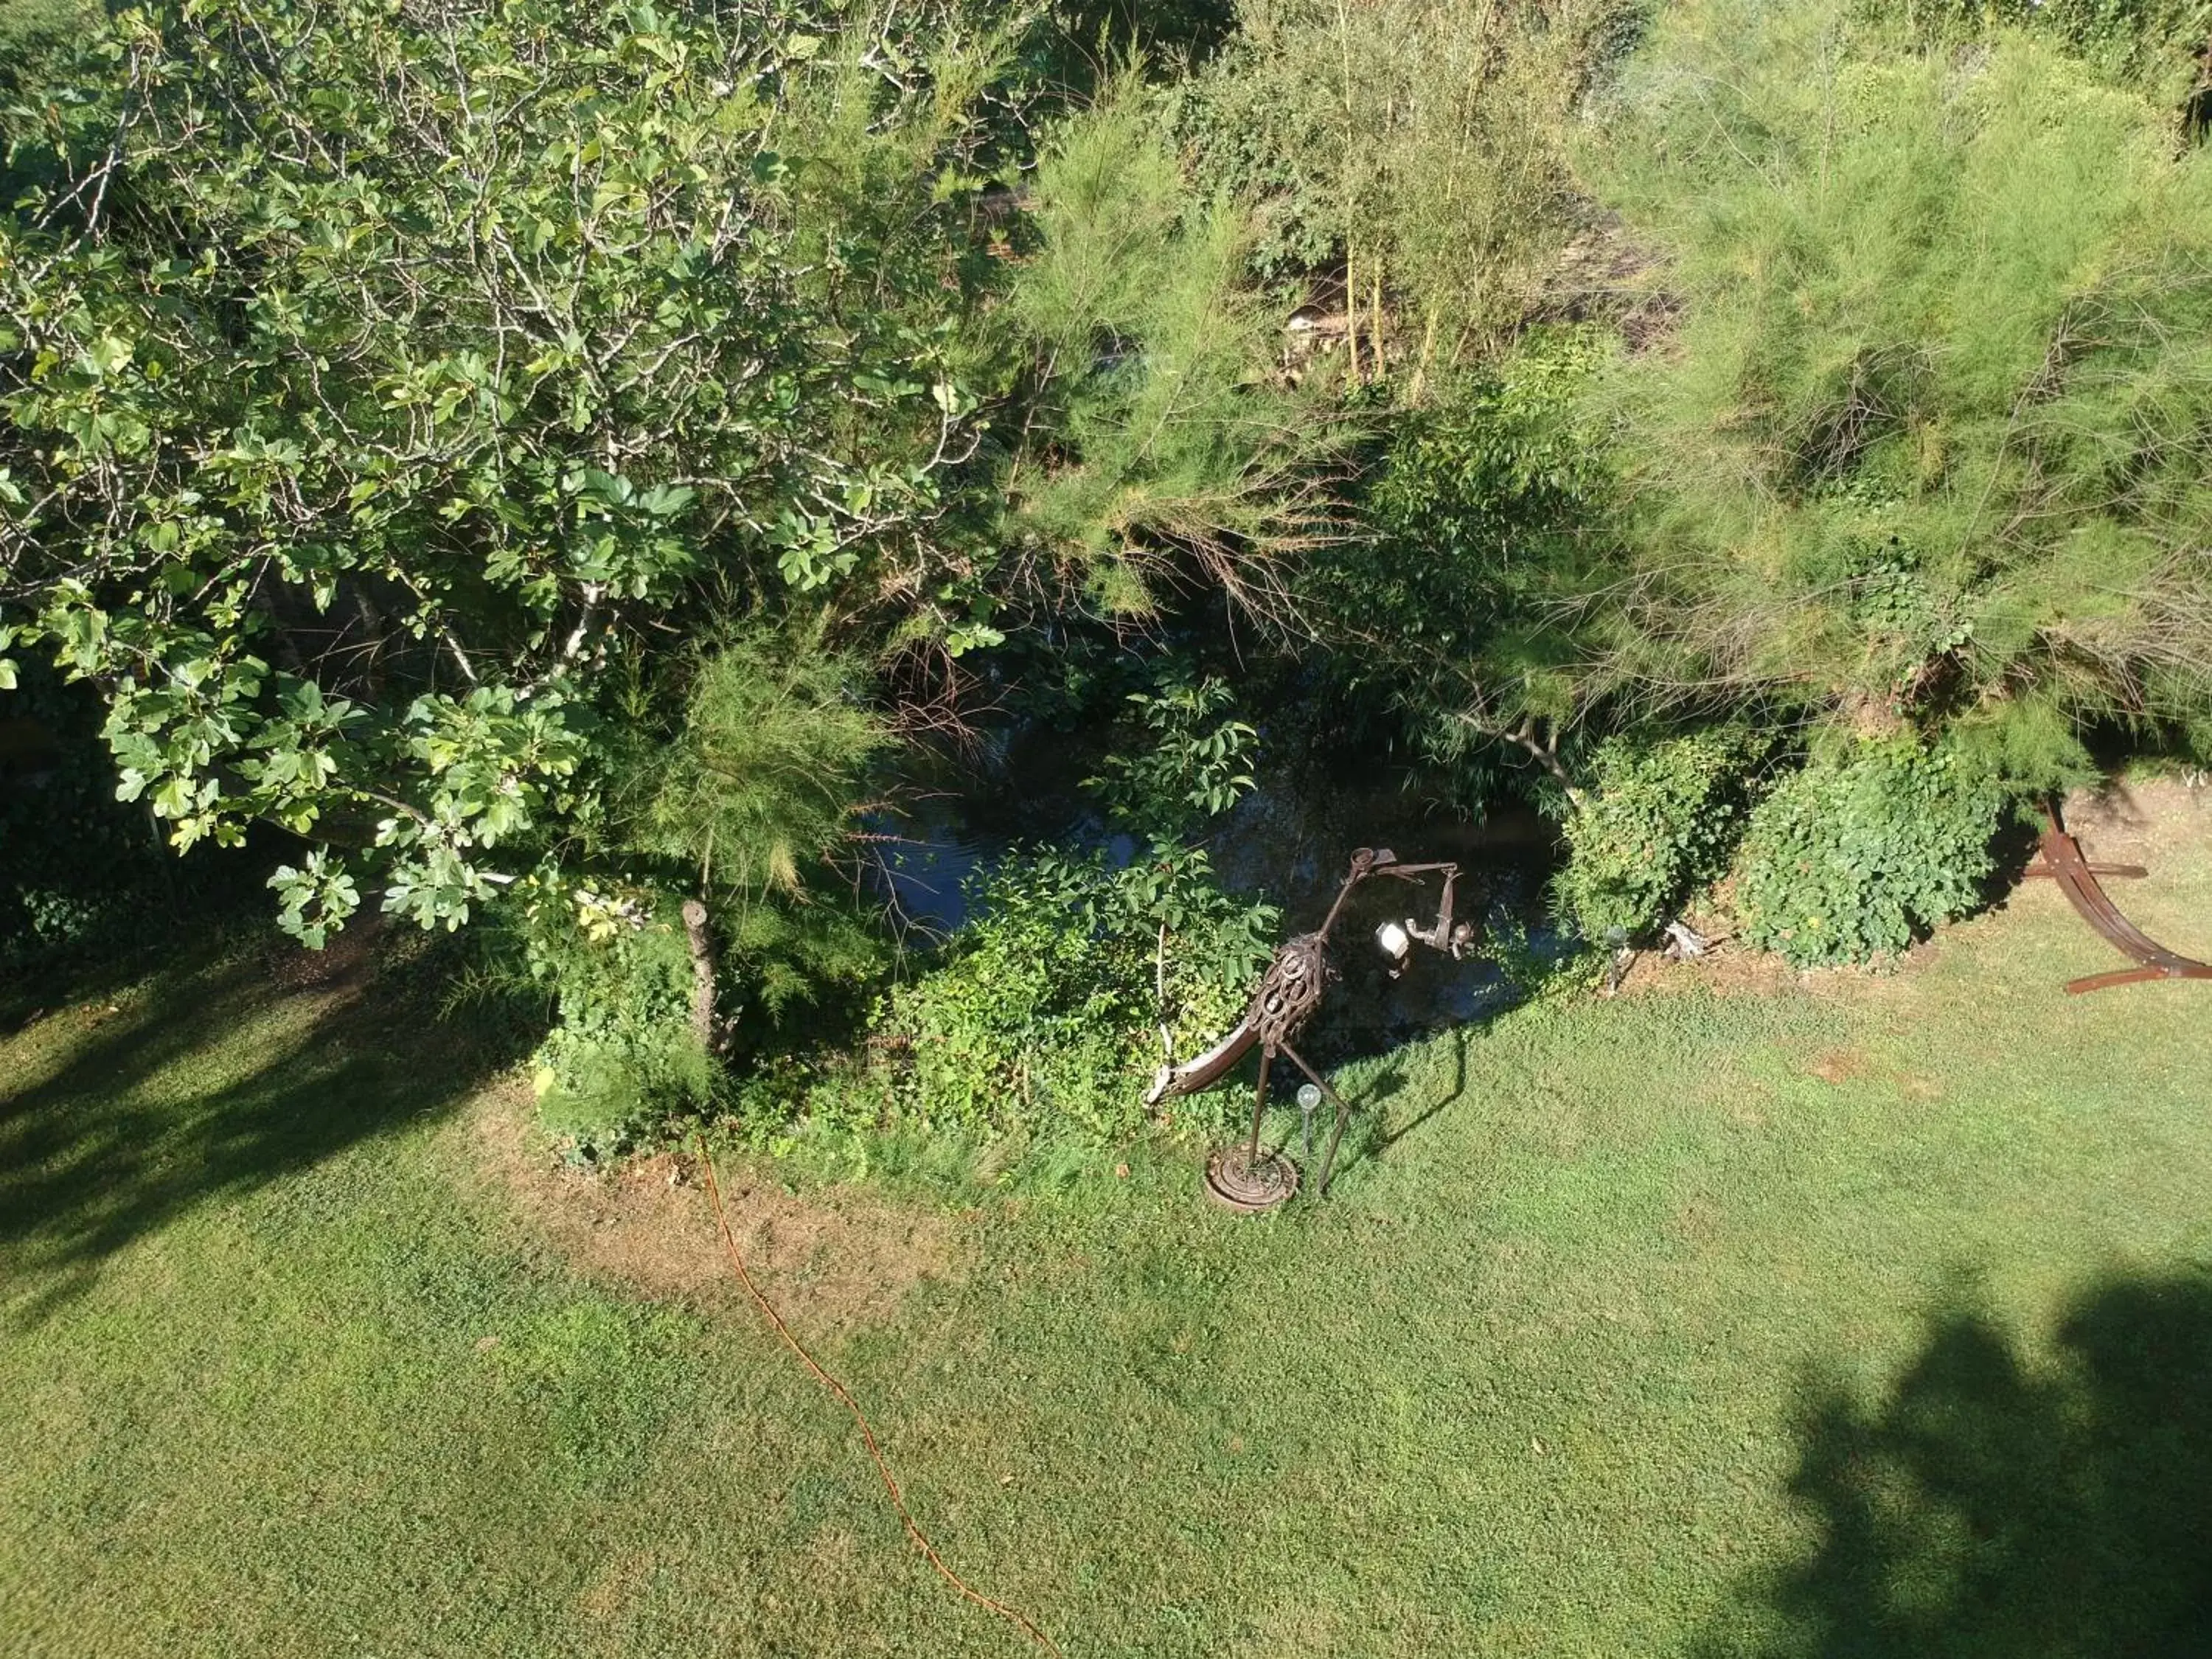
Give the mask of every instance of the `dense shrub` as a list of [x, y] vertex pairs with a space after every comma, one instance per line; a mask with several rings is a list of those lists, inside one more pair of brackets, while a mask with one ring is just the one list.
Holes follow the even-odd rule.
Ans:
[[1138, 838], [1129, 860], [1043, 851], [1016, 857], [985, 877], [975, 894], [975, 913], [935, 967], [890, 994], [877, 1021], [878, 1047], [902, 1057], [889, 1097], [896, 1114], [914, 1125], [1035, 1130], [1071, 1126], [1096, 1137], [1132, 1127], [1164, 1035], [1177, 1053], [1189, 1054], [1232, 1023], [1272, 943], [1279, 913], [1224, 891], [1196, 836], [1253, 787], [1257, 731], [1235, 715], [1232, 689], [1218, 677], [1194, 678], [1171, 659], [1154, 667], [1150, 689], [1129, 692], [1099, 773], [1083, 781], [1111, 823]]
[[1085, 781], [1115, 822], [1143, 833], [1166, 837], [1207, 817], [1224, 812], [1256, 784], [1247, 768], [1258, 736], [1251, 725], [1228, 715], [1234, 693], [1218, 677], [1195, 679], [1171, 672], [1159, 678], [1154, 690], [1133, 692], [1127, 696], [1126, 740], [1103, 757], [1101, 774]]
[[1563, 824], [1571, 859], [1554, 883], [1555, 908], [1587, 940], [1646, 937], [1674, 917], [1695, 889], [1723, 874], [1741, 835], [1767, 744], [1746, 728], [1730, 725], [1648, 744], [1618, 737], [1599, 745], [1589, 765], [1593, 786]]
[[873, 1084], [817, 1092], [813, 1110], [860, 1109], [872, 1125], [886, 1114], [902, 1127], [1113, 1135], [1142, 1121], [1141, 1096], [1160, 1057], [1163, 1029], [1188, 1055], [1233, 1023], [1272, 942], [1276, 912], [1231, 897], [1214, 883], [1203, 852], [1158, 846], [1128, 866], [1048, 854], [1012, 860], [980, 884], [974, 917], [951, 939], [942, 961], [890, 994], [875, 1022]]
[[12, 91], [41, 60], [51, 55], [72, 35], [84, 32], [93, 22], [92, 9], [72, 0], [0, 0], [0, 93]]
[[534, 878], [519, 908], [518, 941], [524, 975], [552, 1002], [559, 1018], [535, 1054], [535, 1086], [545, 1126], [581, 1157], [592, 1158], [624, 1150], [662, 1117], [704, 1103], [714, 1082], [712, 1063], [690, 1026], [692, 971], [684, 929], [673, 900], [644, 889], [606, 890]]
[[904, 1049], [896, 1093], [901, 1119], [930, 1127], [953, 1126], [1001, 1130], [1065, 1118], [1097, 1132], [1125, 1121], [1142, 1087], [1128, 1062], [1146, 1024], [1151, 965], [1141, 941], [1070, 923], [1061, 888], [1031, 872], [1006, 872], [986, 890], [981, 914], [960, 936], [945, 962], [891, 994], [881, 1028]]
[[1737, 866], [1735, 897], [1747, 941], [1778, 951], [1799, 967], [1863, 962], [1902, 951], [1930, 927], [1973, 908], [1992, 863], [1990, 848], [2002, 795], [1989, 776], [1951, 751], [1905, 738], [1863, 741], [1844, 756], [1819, 757], [1783, 782], [1753, 811]]

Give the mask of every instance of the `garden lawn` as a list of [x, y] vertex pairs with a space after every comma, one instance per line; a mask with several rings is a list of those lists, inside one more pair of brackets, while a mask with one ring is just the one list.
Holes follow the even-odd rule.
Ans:
[[[1184, 1156], [1131, 1152], [1132, 1173], [948, 1209], [946, 1267], [868, 1318], [795, 1318], [868, 1407], [915, 1510], [951, 1562], [1081, 1655], [2170, 1655], [2212, 1651], [2212, 984], [2168, 984], [2069, 1000], [2060, 983], [2116, 961], [2047, 889], [2031, 889], [1888, 978], [1680, 989], [1524, 1009], [1343, 1074], [1370, 1115], [1332, 1202], [1254, 1223], [1209, 1210]], [[1018, 1633], [949, 1594], [907, 1545], [841, 1412], [734, 1297], [646, 1297], [579, 1271], [482, 1165], [492, 1060], [384, 988], [274, 988], [264, 964], [238, 957], [42, 1017], [0, 1042], [0, 1651], [9, 1655], [1017, 1655]], [[2159, 937], [2212, 954], [2212, 815], [2181, 811], [2128, 904]]]

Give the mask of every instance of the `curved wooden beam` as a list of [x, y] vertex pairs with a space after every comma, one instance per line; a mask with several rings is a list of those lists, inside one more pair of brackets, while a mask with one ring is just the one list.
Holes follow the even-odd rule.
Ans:
[[[2097, 880], [2101, 870], [2087, 860], [2077, 841], [2064, 830], [2055, 804], [2045, 804], [2049, 828], [2042, 838], [2040, 851], [2045, 870], [2054, 878], [2081, 918], [2113, 947], [2140, 966], [2077, 978], [2065, 986], [2070, 995], [2158, 979], [2212, 979], [2212, 965], [2185, 956], [2150, 939], [2120, 913]], [[2138, 868], [2124, 866], [2112, 873], [2140, 874]]]

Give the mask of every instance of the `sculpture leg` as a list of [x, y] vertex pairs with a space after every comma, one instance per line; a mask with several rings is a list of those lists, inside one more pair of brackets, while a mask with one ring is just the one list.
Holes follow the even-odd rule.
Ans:
[[1285, 1043], [1282, 1050], [1303, 1073], [1318, 1087], [1335, 1108], [1335, 1120], [1320, 1174], [1316, 1190], [1321, 1196], [1326, 1196], [1334, 1159], [1348, 1119], [1349, 1108], [1330, 1085], [1288, 1044]]
[[1269, 1070], [1273, 1051], [1272, 1047], [1262, 1046], [1247, 1158], [1247, 1170], [1255, 1167], [1259, 1158], [1259, 1146], [1264, 1108], [1267, 1091]]

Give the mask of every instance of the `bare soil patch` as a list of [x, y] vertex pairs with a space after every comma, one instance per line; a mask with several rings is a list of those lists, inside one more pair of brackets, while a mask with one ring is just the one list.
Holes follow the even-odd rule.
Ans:
[[1641, 953], [1621, 983], [1621, 995], [1662, 994], [1698, 987], [1721, 996], [1771, 996], [1799, 989], [1803, 978], [1780, 957], [1726, 940], [1712, 946], [1702, 957], [1674, 960], [1656, 951]]
[[1871, 969], [1796, 969], [1780, 955], [1755, 950], [1730, 939], [1723, 939], [1698, 957], [1678, 960], [1655, 951], [1640, 953], [1620, 986], [1620, 996], [1662, 995], [1698, 989], [1724, 998], [1744, 997], [1764, 998], [1809, 994], [1826, 997], [1861, 995], [1902, 973], [1923, 967], [1939, 946], [1934, 939], [1916, 946], [1901, 958]]
[[1810, 1076], [1832, 1085], [1838, 1085], [1865, 1075], [1869, 1068], [1864, 1056], [1854, 1049], [1844, 1048], [1827, 1051], [1818, 1056], [1807, 1069]]
[[2212, 832], [2212, 783], [2192, 786], [2177, 779], [2140, 781], [2115, 780], [2094, 789], [2077, 790], [2067, 798], [2062, 808], [2067, 829], [2080, 840], [2091, 859], [2114, 862], [2139, 861], [2150, 866], [2154, 878], [2159, 873], [2158, 858], [2203, 846]]
[[375, 975], [380, 947], [387, 931], [386, 917], [377, 911], [356, 916], [342, 930], [333, 934], [321, 950], [312, 950], [290, 940], [274, 941], [267, 948], [264, 959], [270, 981], [287, 992], [314, 991], [340, 994], [358, 994]]
[[[2207, 853], [2212, 851], [2212, 781], [2193, 786], [2178, 779], [2115, 780], [2094, 789], [2077, 791], [2063, 803], [2064, 823], [2093, 862], [2141, 866], [2148, 871], [2147, 878], [2107, 878], [2104, 889], [2121, 912], [2160, 943], [2187, 956], [2212, 957], [2212, 929], [2206, 921]], [[2023, 881], [2006, 905], [2018, 903], [2032, 914], [2065, 915], [2069, 907], [2052, 882]], [[2124, 957], [2093, 947], [2081, 959], [2115, 969], [2127, 965]]]
[[[625, 1288], [651, 1300], [679, 1300], [703, 1309], [757, 1316], [729, 1263], [695, 1157], [659, 1152], [602, 1172], [563, 1168], [548, 1155], [536, 1136], [529, 1089], [518, 1079], [486, 1091], [470, 1110], [469, 1125], [477, 1164], [496, 1199], [507, 1204], [527, 1235], [586, 1278]], [[717, 1160], [717, 1171], [736, 1240], [756, 1283], [801, 1335], [834, 1334], [889, 1320], [916, 1284], [959, 1277], [972, 1254], [948, 1217], [902, 1208], [860, 1191], [795, 1197], [741, 1162]]]

